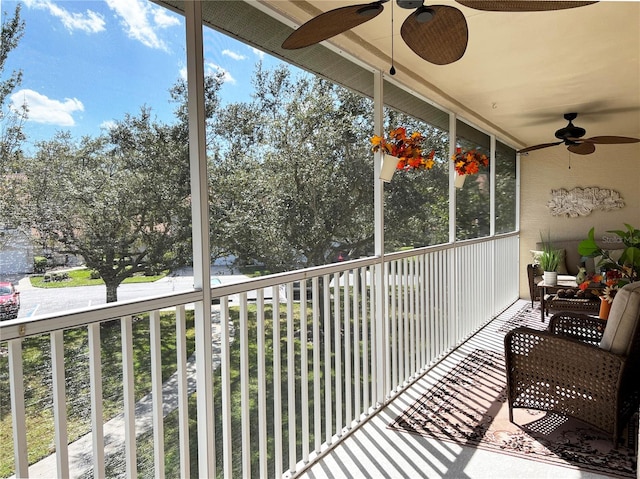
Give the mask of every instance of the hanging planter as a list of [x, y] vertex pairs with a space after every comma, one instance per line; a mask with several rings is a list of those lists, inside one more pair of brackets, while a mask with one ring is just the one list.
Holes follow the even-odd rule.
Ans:
[[379, 178], [385, 182], [390, 182], [398, 166], [399, 159], [397, 157], [387, 154], [382, 154], [382, 161], [380, 173], [380, 177]]
[[[452, 158], [457, 175], [455, 182], [456, 187], [461, 188], [464, 183], [465, 176], [476, 174], [479, 172], [481, 166], [485, 168], [489, 167], [489, 161], [486, 155], [476, 150], [472, 150], [464, 151], [460, 148], [456, 148], [456, 152], [452, 157]], [[457, 179], [462, 176], [461, 180]], [[459, 181], [461, 182], [459, 187]]]
[[461, 188], [463, 187], [467, 175], [466, 174], [460, 175], [461, 174], [456, 174], [454, 182], [455, 187], [460, 189]]
[[395, 170], [418, 170], [422, 169], [427, 170], [432, 168], [434, 164], [435, 149], [426, 154], [424, 153], [421, 147], [422, 143], [425, 139], [419, 132], [414, 132], [408, 138], [404, 127], [399, 127], [389, 133], [389, 139], [387, 140], [380, 136], [373, 136], [370, 140], [372, 144], [372, 152], [382, 151], [382, 161], [380, 177], [384, 182], [389, 182], [394, 174]]

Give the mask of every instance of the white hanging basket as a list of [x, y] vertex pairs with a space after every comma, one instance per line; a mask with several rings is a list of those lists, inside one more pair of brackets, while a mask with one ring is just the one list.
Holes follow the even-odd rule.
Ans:
[[467, 175], [461, 175], [456, 173], [454, 184], [456, 188], [462, 188], [463, 186]]
[[386, 182], [390, 182], [396, 170], [399, 159], [397, 157], [386, 154], [382, 154], [382, 162], [380, 174], [380, 179]]

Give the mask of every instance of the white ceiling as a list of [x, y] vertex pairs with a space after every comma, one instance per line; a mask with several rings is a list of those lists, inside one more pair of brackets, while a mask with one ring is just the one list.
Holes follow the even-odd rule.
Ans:
[[[619, 2], [605, 1], [584, 7], [557, 11], [521, 13], [486, 12], [468, 8], [449, 0], [438, 0], [437, 4], [454, 6], [463, 12], [468, 24], [469, 42], [464, 56], [457, 62], [443, 66], [433, 65], [421, 59], [406, 46], [400, 35], [401, 22], [412, 12], [393, 5], [393, 22], [394, 63], [397, 73], [393, 78], [442, 106], [459, 114], [481, 128], [497, 134], [517, 148], [555, 141], [554, 131], [565, 126], [564, 113], [577, 112], [579, 117], [573, 123], [588, 130], [585, 137], [605, 135], [640, 137], [640, 1]], [[388, 1], [379, 17], [326, 41], [378, 70], [389, 72], [391, 52], [391, 19], [392, 3]], [[292, 26], [300, 25], [316, 15], [334, 8], [368, 2], [359, 0], [351, 1], [308, 0], [304, 1], [261, 0], [261, 4], [289, 20]]]

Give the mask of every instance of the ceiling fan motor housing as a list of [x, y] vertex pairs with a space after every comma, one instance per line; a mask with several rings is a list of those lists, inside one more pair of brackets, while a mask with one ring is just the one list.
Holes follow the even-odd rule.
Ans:
[[407, 9], [416, 9], [422, 6], [423, 4], [423, 0], [397, 0], [397, 5], [402, 8]]
[[[586, 134], [586, 130], [580, 127], [573, 125], [572, 121], [577, 118], [577, 113], [564, 113], [564, 118], [570, 123], [565, 127], [560, 129], [555, 132], [555, 137], [559, 139], [567, 141], [567, 140], [580, 138]], [[569, 143], [575, 144], [573, 141]]]
[[580, 127], [576, 127], [571, 122], [567, 127], [559, 129], [555, 133], [556, 138], [563, 140], [567, 140], [571, 138], [575, 139], [580, 138], [586, 134], [586, 130]]

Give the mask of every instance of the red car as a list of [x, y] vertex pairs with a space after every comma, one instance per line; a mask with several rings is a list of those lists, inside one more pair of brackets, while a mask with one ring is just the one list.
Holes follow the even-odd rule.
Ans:
[[10, 319], [14, 319], [18, 317], [18, 313], [20, 306], [20, 293], [15, 288], [12, 283], [6, 282], [0, 282], [0, 320]]

